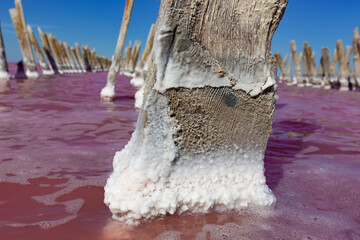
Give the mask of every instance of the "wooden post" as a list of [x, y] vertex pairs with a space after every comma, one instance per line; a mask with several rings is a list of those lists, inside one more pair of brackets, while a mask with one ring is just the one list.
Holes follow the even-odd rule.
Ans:
[[84, 63], [86, 71], [87, 72], [92, 72], [92, 69], [90, 63], [90, 58], [89, 54], [88, 47], [86, 47], [83, 45], [80, 47], [82, 48]]
[[86, 72], [86, 68], [84, 59], [83, 54], [82, 54], [79, 46], [78, 43], [75, 43], [75, 45], [76, 53], [79, 59], [82, 72]]
[[[4, 80], [9, 80], [11, 76], [9, 72], [6, 55], [4, 43], [3, 36], [2, 37], [1, 22], [0, 24], [0, 82], [4, 82]], [[3, 83], [2, 86], [4, 85]]]
[[56, 64], [54, 57], [51, 50], [49, 39], [48, 39], [47, 35], [42, 32], [40, 27], [38, 27], [38, 32], [40, 36], [41, 41], [43, 46], [43, 50], [48, 60], [52, 70], [49, 70], [54, 74], [58, 74], [59, 72], [57, 67]]
[[61, 58], [60, 54], [57, 47], [57, 42], [54, 36], [51, 34], [44, 33], [44, 37], [48, 40], [50, 47], [51, 51], [53, 54], [55, 58], [56, 65], [59, 73], [64, 73], [64, 67]]
[[132, 73], [136, 72], [135, 71], [136, 64], [138, 59], [141, 46], [141, 41], [135, 41], [134, 47], [131, 53], [130, 68], [130, 72]]
[[100, 94], [102, 98], [106, 98], [111, 99], [116, 96], [115, 95], [115, 85], [116, 77], [120, 69], [120, 66], [122, 57], [122, 53], [128, 27], [130, 20], [131, 15], [134, 2], [134, 0], [126, 0], [126, 3], [121, 27], [114, 55], [110, 69], [108, 73], [106, 86], [103, 88]]
[[150, 67], [145, 86], [143, 108], [139, 115], [136, 129], [125, 149], [117, 153], [113, 161], [114, 170], [105, 187], [105, 202], [113, 213], [113, 218], [130, 223], [160, 215], [179, 213], [186, 211], [205, 212], [215, 209], [224, 210], [271, 206], [275, 202], [275, 198], [265, 182], [264, 171], [264, 155], [271, 128], [276, 96], [275, 91], [276, 63], [270, 51], [272, 37], [284, 13], [287, 0], [267, 1], [239, 0], [164, 0], [161, 4], [153, 52], [154, 60]]
[[298, 55], [297, 50], [296, 44], [295, 40], [290, 41], [291, 51], [292, 58], [294, 62], [294, 73], [293, 82], [291, 83], [295, 84], [299, 82], [297, 81], [301, 79], [301, 70], [302, 54]]
[[49, 65], [47, 63], [39, 45], [32, 30], [31, 26], [27, 25], [27, 29], [29, 34], [30, 40], [33, 46], [41, 67], [42, 69], [42, 73], [46, 75], [53, 74], [53, 73], [50, 69]]
[[288, 52], [286, 55], [284, 61], [283, 61], [281, 56], [280, 53], [276, 52], [275, 52], [274, 56], [279, 66], [281, 72], [280, 79], [282, 81], [289, 82], [290, 80], [290, 75], [291, 65], [292, 61], [290, 60], [289, 64], [289, 68], [286, 67], [287, 62], [288, 58]]
[[338, 71], [337, 73], [338, 79], [340, 83], [340, 90], [349, 90], [349, 86], [348, 77], [349, 77], [348, 70], [347, 61], [344, 53], [343, 44], [341, 40], [338, 40], [336, 43], [338, 59]]
[[69, 47], [67, 43], [65, 42], [63, 42], [63, 43], [65, 50], [67, 58], [68, 60], [69, 58], [69, 62], [71, 67], [72, 72], [79, 72], [76, 70], [78, 70], [75, 62], [72, 55]]
[[328, 48], [322, 48], [321, 51], [322, 55], [319, 66], [317, 75], [320, 80], [321, 78], [321, 86], [322, 86], [327, 89], [329, 89], [331, 86], [331, 81], [330, 83], [331, 77], [331, 69], [330, 56], [330, 52]]
[[354, 29], [353, 36], [354, 34], [353, 45], [353, 58], [354, 72], [354, 76], [357, 87], [360, 88], [360, 44], [358, 44], [360, 41], [359, 31], [357, 27]]
[[38, 77], [38, 73], [36, 67], [34, 56], [32, 50], [30, 41], [26, 26], [25, 20], [22, 7], [21, 2], [20, 0], [15, 0], [15, 6], [17, 7], [9, 10], [12, 21], [16, 32], [20, 47], [24, 60], [25, 63], [27, 67], [26, 75], [29, 77], [33, 78], [37, 78]]
[[82, 72], [81, 64], [78, 55], [77, 57], [76, 49], [73, 47], [71, 47], [71, 51], [74, 57], [77, 69], [79, 73]]

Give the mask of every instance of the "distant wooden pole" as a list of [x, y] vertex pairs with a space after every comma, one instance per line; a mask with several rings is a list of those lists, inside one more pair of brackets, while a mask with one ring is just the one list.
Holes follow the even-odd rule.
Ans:
[[71, 51], [74, 57], [76, 64], [77, 64], [78, 72], [82, 72], [81, 64], [78, 55], [77, 57], [76, 49], [73, 47], [71, 47]]
[[320, 78], [322, 80], [320, 85], [327, 89], [329, 89], [331, 86], [331, 81], [330, 83], [331, 77], [331, 69], [330, 56], [330, 52], [328, 48], [322, 48], [321, 51], [322, 56], [319, 64], [318, 73], [318, 78]]
[[125, 54], [124, 63], [122, 67], [123, 67], [124, 72], [129, 72], [129, 68], [131, 56], [132, 48], [133, 48], [132, 46], [132, 42], [130, 41], [128, 46], [125, 49]]
[[341, 40], [338, 40], [336, 43], [338, 59], [338, 62], [339, 66], [337, 74], [340, 84], [340, 90], [349, 90], [348, 76], [348, 72], [347, 61], [344, 53], [343, 44]]
[[27, 29], [29, 34], [30, 40], [33, 46], [34, 46], [35, 52], [39, 61], [40, 65], [42, 69], [42, 73], [46, 75], [53, 74], [53, 73], [50, 69], [49, 65], [47, 63], [39, 45], [34, 34], [32, 29], [30, 25], [27, 25]]
[[67, 57], [69, 59], [72, 71], [75, 72], [77, 72], [77, 69], [76, 64], [70, 50], [70, 48], [66, 42], [63, 42], [63, 46], [64, 45]]
[[131, 54], [130, 69], [132, 73], [135, 71], [136, 64], [138, 59], [141, 46], [141, 41], [135, 41], [134, 47], [132, 52]]
[[154, 24], [153, 23], [149, 32], [146, 44], [142, 55], [141, 56], [139, 61], [136, 67], [138, 70], [139, 71], [143, 71], [144, 69], [145, 64], [151, 53], [153, 46], [155, 33], [156, 25]]
[[297, 50], [295, 39], [290, 42], [291, 50], [292, 59], [294, 62], [294, 74], [293, 83], [297, 83], [298, 80], [301, 79], [301, 68], [302, 54], [298, 55]]
[[82, 72], [86, 72], [86, 69], [83, 55], [78, 44], [79, 43], [75, 43], [75, 47], [76, 53], [79, 59]]
[[64, 73], [64, 67], [61, 58], [60, 54], [57, 47], [57, 42], [54, 36], [51, 34], [44, 33], [45, 38], [48, 40], [50, 47], [51, 51], [53, 54], [55, 58], [55, 60], [59, 73]]
[[354, 71], [354, 75], [357, 87], [360, 87], [360, 47], [359, 49], [360, 45], [358, 43], [360, 40], [359, 32], [358, 28], [355, 28], [353, 34], [354, 34], [353, 45], [353, 59]]
[[[286, 54], [285, 59], [283, 62], [281, 55], [279, 54], [281, 53], [275, 52], [274, 54], [276, 61], [277, 62], [281, 72], [280, 78], [282, 82], [283, 81], [289, 82], [290, 76], [290, 72], [286, 67], [288, 57], [288, 53]], [[291, 61], [290, 60], [289, 66], [291, 65]]]
[[105, 87], [102, 89], [100, 96], [104, 98], [111, 98], [115, 97], [115, 84], [117, 73], [119, 72], [124, 44], [131, 15], [134, 2], [134, 0], [127, 0], [126, 2], [124, 14], [116, 47], [113, 60], [107, 77], [107, 83]]
[[81, 48], [82, 48], [84, 63], [86, 71], [87, 72], [92, 72], [91, 66], [90, 63], [90, 59], [88, 49], [86, 46], [82, 45]]
[[0, 24], [0, 80], [9, 80], [11, 76], [9, 72], [6, 55], [4, 43], [3, 36], [2, 37], [1, 22]]
[[49, 62], [50, 67], [51, 65], [52, 72], [53, 74], [57, 74], [59, 73], [57, 68], [56, 63], [52, 54], [49, 41], [46, 35], [42, 32], [40, 27], [38, 27], [38, 32], [40, 36], [41, 41], [43, 46], [43, 50]]

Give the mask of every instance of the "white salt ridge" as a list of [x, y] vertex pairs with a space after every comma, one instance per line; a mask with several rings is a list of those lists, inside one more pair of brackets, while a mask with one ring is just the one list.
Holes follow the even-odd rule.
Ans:
[[136, 224], [143, 218], [148, 219], [160, 215], [180, 213], [188, 210], [194, 212], [207, 212], [212, 209], [223, 211], [233, 209], [239, 209], [250, 206], [271, 206], [275, 201], [275, 197], [265, 183], [263, 160], [263, 152], [249, 151], [245, 152], [235, 146], [228, 151], [209, 153], [193, 157], [183, 156], [175, 160], [177, 149], [173, 140], [173, 135], [176, 131], [174, 119], [168, 117], [167, 97], [160, 95], [154, 97], [150, 92], [146, 100], [147, 117], [152, 119], [143, 130], [142, 126], [144, 121], [144, 112], [140, 113], [137, 127], [130, 141], [122, 151], [116, 153], [113, 163], [114, 171], [109, 178], [105, 187], [105, 202], [113, 213], [113, 218], [131, 224]]

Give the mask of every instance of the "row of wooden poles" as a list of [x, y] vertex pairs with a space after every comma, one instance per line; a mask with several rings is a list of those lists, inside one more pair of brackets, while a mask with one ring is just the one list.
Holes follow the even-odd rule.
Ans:
[[[15, 0], [15, 8], [9, 10], [19, 43], [23, 57], [23, 61], [28, 69], [25, 74], [22, 62], [18, 62], [18, 69], [15, 78], [19, 78], [30, 77], [35, 78], [39, 76], [36, 66], [35, 60], [32, 47], [34, 48], [38, 60], [43, 74], [71, 73], [92, 72], [108, 70], [111, 65], [111, 60], [105, 57], [97, 55], [95, 49], [90, 50], [89, 46], [82, 45], [80, 50], [79, 44], [75, 43], [75, 47], [71, 47], [65, 42], [58, 40], [55, 36], [50, 33], [43, 33], [39, 26], [37, 30], [38, 30], [41, 40], [42, 48], [40, 46], [31, 27], [26, 23], [21, 0]], [[0, 78], [10, 78], [6, 57], [4, 43], [0, 26]]]
[[[290, 62], [288, 63], [288, 52], [283, 60], [281, 56], [277, 51], [274, 55], [281, 72], [279, 80], [287, 83], [288, 84], [296, 84], [300, 86], [304, 86], [323, 87], [327, 89], [355, 90], [360, 88], [360, 40], [358, 28], [355, 28], [354, 32], [353, 45], [351, 46], [347, 46], [344, 51], [343, 42], [339, 39], [336, 43], [336, 48], [331, 62], [330, 59], [330, 52], [328, 48], [322, 48], [320, 62], [316, 68], [315, 59], [315, 54], [307, 42], [304, 42], [302, 52], [298, 55], [296, 44], [294, 40], [290, 42], [291, 51]], [[294, 63], [294, 72], [293, 77], [290, 76], [291, 72], [292, 63]], [[353, 69], [351, 69], [351, 57], [353, 53]], [[336, 67], [338, 72], [335, 74]]]

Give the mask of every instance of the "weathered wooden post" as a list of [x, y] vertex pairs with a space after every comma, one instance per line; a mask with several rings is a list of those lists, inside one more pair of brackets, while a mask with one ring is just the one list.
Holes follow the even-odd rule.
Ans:
[[100, 94], [102, 98], [112, 99], [115, 95], [115, 85], [116, 77], [120, 69], [123, 48], [130, 19], [134, 2], [134, 0], [127, 0], [126, 3], [121, 27], [114, 55], [110, 69], [108, 73], [106, 86], [102, 89]]
[[359, 31], [357, 27], [356, 27], [353, 32], [354, 37], [353, 40], [353, 59], [354, 71], [354, 75], [356, 86], [356, 87], [360, 88], [360, 43], [359, 45], [360, 41]]
[[272, 37], [286, 8], [287, 0], [262, 0], [258, 1], [246, 0], [181, 0], [163, 0], [160, 9], [153, 53], [155, 58], [150, 68], [146, 82], [143, 108], [140, 113], [136, 129], [129, 143], [122, 151], [117, 153], [113, 161], [114, 170], [105, 187], [105, 201], [115, 218], [132, 224], [140, 219], [187, 211], [206, 212], [212, 209], [219, 210], [239, 209], [250, 206], [255, 207], [270, 206], [275, 202], [275, 198], [265, 182], [264, 171], [264, 154], [270, 133], [276, 96], [275, 91], [276, 63], [270, 51]]
[[301, 52], [298, 56], [296, 44], [295, 40], [291, 40], [293, 41], [290, 41], [291, 52], [292, 58], [294, 62], [294, 75], [293, 79], [292, 84], [296, 84], [301, 78], [301, 66], [302, 58], [302, 54]]
[[79, 59], [81, 68], [82, 70], [82, 72], [86, 72], [86, 68], [84, 58], [79, 46], [78, 43], [75, 43], [75, 45], [76, 53]]
[[151, 53], [153, 48], [154, 40], [156, 25], [154, 24], [153, 23], [150, 29], [145, 47], [142, 55], [135, 68], [135, 77], [130, 81], [132, 85], [140, 89], [135, 93], [135, 107], [136, 109], [140, 109], [142, 108], [144, 89], [145, 88], [144, 83], [146, 78], [148, 67], [148, 65], [151, 60]]
[[139, 41], [135, 41], [135, 43], [131, 53], [130, 64], [129, 63], [130, 72], [133, 73], [135, 72], [135, 69], [139, 54], [141, 46], [141, 42]]
[[301, 78], [297, 79], [297, 85], [301, 87], [305, 86], [308, 81], [309, 73], [310, 69], [308, 61], [309, 58], [308, 53], [308, 45], [306, 41], [305, 41], [303, 45], [302, 54], [301, 74]]
[[63, 43], [66, 53], [67, 59], [69, 59], [70, 64], [72, 72], [76, 72], [77, 74], [78, 70], [76, 64], [73, 58], [69, 47], [67, 43], [65, 42]]
[[87, 72], [92, 72], [92, 69], [90, 64], [90, 60], [89, 51], [88, 47], [87, 47], [83, 45], [80, 47], [82, 48], [84, 63], [86, 71]]
[[44, 56], [38, 43], [32, 30], [31, 26], [27, 25], [27, 30], [29, 34], [30, 40], [33, 46], [41, 67], [42, 69], [42, 74], [46, 75], [53, 74], [53, 72], [50, 68], [46, 61]]
[[348, 79], [349, 75], [348, 71], [347, 60], [344, 53], [343, 44], [341, 40], [339, 40], [336, 42], [338, 61], [338, 71], [337, 73], [338, 79], [340, 83], [340, 90], [349, 90], [349, 84]]
[[79, 73], [83, 72], [80, 61], [75, 48], [73, 47], [71, 47], [71, 51], [75, 59], [75, 60], [77, 67]]
[[281, 53], [275, 52], [274, 55], [280, 69], [281, 73], [280, 77], [280, 81], [291, 82], [290, 77], [291, 67], [292, 61], [292, 57], [291, 55], [290, 61], [287, 69], [287, 66], [286, 68], [288, 57], [288, 52], [286, 55], [284, 61], [283, 60], [280, 54]]
[[59, 72], [57, 67], [56, 64], [54, 57], [51, 51], [50, 43], [47, 36], [42, 32], [40, 27], [38, 27], [38, 32], [40, 36], [41, 41], [43, 46], [43, 50], [48, 60], [52, 70], [49, 70], [54, 74], [58, 74]]
[[16, 33], [24, 60], [25, 63], [27, 67], [26, 76], [32, 78], [37, 78], [39, 75], [37, 71], [34, 57], [29, 37], [27, 30], [25, 19], [21, 2], [21, 0], [15, 0], [15, 8], [9, 10], [10, 14]]
[[0, 25], [0, 82], [4, 82], [4, 80], [9, 80], [11, 76], [9, 72], [8, 66], [5, 49], [4, 42], [2, 34], [1, 26], [1, 22]]
[[133, 48], [132, 46], [132, 42], [130, 41], [128, 46], [125, 49], [125, 54], [124, 61], [121, 67], [122, 69], [121, 68], [122, 72], [126, 75], [130, 75], [128, 73], [130, 72], [129, 69], [130, 62], [132, 49]]
[[44, 33], [44, 37], [48, 40], [50, 47], [51, 51], [53, 54], [55, 58], [57, 68], [59, 73], [64, 73], [64, 66], [58, 49], [57, 44], [56, 38], [51, 34]]
[[322, 86], [326, 89], [330, 89], [331, 85], [331, 83], [330, 81], [332, 76], [331, 73], [330, 53], [330, 52], [328, 48], [322, 48], [321, 50], [322, 56], [320, 60], [318, 71], [317, 75], [318, 79], [321, 79], [321, 86]]

